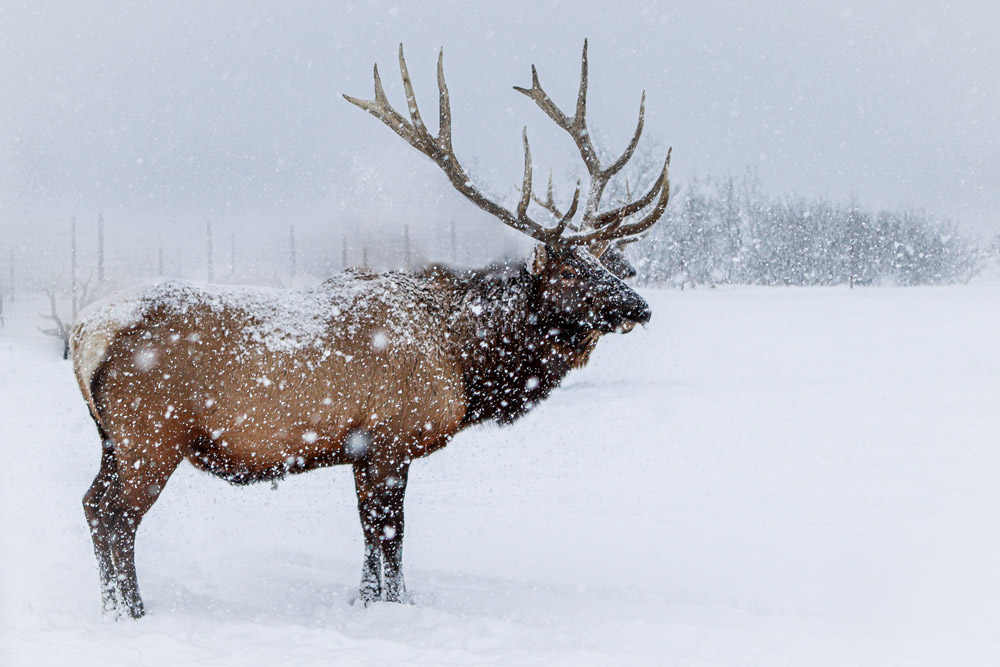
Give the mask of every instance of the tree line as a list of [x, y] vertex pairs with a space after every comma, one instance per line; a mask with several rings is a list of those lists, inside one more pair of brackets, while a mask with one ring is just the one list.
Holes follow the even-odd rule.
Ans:
[[841, 204], [801, 197], [782, 198], [762, 193], [758, 178], [748, 173], [739, 178], [694, 180], [673, 194], [666, 215], [642, 240], [628, 247], [628, 256], [636, 266], [639, 280], [646, 284], [683, 287], [728, 284], [776, 285], [917, 285], [968, 282], [993, 255], [1000, 255], [995, 248], [982, 248], [959, 232], [956, 225], [920, 211], [869, 211], [853, 203]]

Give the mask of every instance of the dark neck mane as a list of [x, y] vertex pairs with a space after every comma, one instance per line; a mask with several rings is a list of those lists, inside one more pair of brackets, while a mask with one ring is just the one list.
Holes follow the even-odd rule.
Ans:
[[556, 387], [570, 370], [585, 364], [598, 336], [592, 332], [571, 332], [555, 327], [550, 317], [539, 307], [537, 279], [530, 275], [522, 262], [463, 274], [448, 272], [447, 279], [451, 284], [455, 307], [451, 322], [456, 344], [455, 351], [462, 367], [468, 409], [463, 423], [472, 424], [488, 420], [503, 424], [512, 422], [532, 409]]

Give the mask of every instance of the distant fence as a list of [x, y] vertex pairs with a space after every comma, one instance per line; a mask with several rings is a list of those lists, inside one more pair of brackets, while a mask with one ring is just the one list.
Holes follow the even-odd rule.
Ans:
[[341, 220], [322, 225], [314, 222], [269, 224], [211, 220], [144, 224], [94, 214], [44, 222], [6, 223], [6, 229], [0, 225], [0, 291], [6, 300], [20, 293], [56, 288], [65, 292], [98, 284], [125, 285], [163, 277], [279, 286], [320, 279], [351, 266], [368, 266], [377, 270], [414, 268], [433, 260], [468, 267], [520, 252], [524, 244], [517, 235], [483, 214], [464, 219], [441, 219], [411, 225], [404, 221]]
[[52, 220], [0, 225], [0, 337], [39, 335], [39, 328], [51, 328], [53, 314], [64, 324], [72, 323], [76, 311], [88, 302], [129, 285], [165, 278], [278, 286], [312, 283], [353, 266], [367, 266], [377, 270], [414, 268], [435, 261], [460, 266], [480, 265], [522, 252], [526, 242], [484, 214], [466, 219], [442, 219], [413, 226], [393, 221], [351, 220], [326, 225], [313, 223], [240, 224], [232, 221], [201, 221], [144, 225], [95, 213]]

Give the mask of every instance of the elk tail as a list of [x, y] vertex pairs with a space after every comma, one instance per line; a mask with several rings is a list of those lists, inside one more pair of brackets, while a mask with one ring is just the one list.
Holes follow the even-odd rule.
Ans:
[[112, 342], [124, 331], [132, 328], [138, 320], [141, 310], [141, 301], [126, 294], [101, 302], [95, 303], [82, 311], [71, 332], [70, 339], [70, 356], [79, 387], [94, 420], [103, 431], [103, 427], [94, 396], [95, 381], [107, 359], [108, 350]]

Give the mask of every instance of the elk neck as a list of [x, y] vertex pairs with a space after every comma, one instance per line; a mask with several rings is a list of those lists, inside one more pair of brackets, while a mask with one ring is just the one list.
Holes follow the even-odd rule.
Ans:
[[528, 273], [525, 263], [521, 262], [451, 277], [455, 308], [451, 321], [456, 347], [455, 352], [462, 370], [467, 409], [463, 424], [474, 424], [489, 420], [505, 425], [524, 415], [548, 395], [562, 380], [569, 371], [584, 364], [598, 336], [591, 331], [571, 331], [555, 326], [551, 308], [539, 298], [539, 279]]

